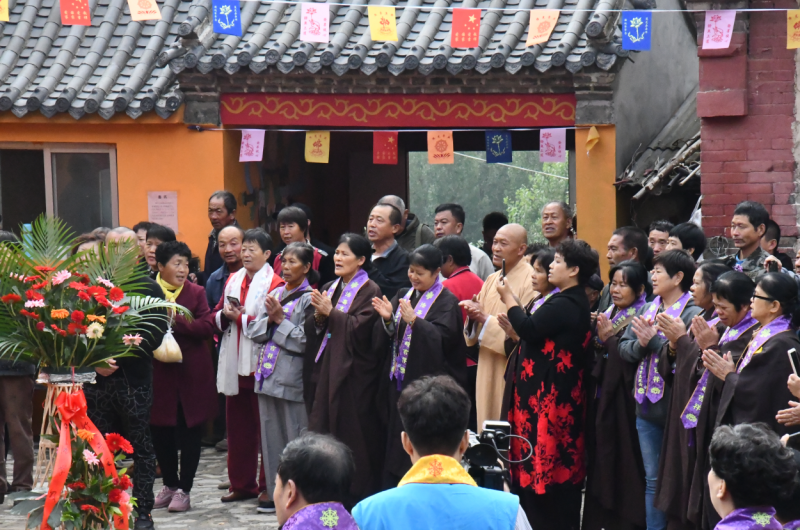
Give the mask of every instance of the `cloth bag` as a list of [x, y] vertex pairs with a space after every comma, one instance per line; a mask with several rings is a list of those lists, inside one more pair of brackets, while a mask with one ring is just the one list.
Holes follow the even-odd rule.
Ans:
[[171, 326], [169, 326], [163, 338], [161, 344], [154, 352], [154, 358], [160, 362], [169, 363], [182, 363], [182, 353], [179, 345], [174, 337]]

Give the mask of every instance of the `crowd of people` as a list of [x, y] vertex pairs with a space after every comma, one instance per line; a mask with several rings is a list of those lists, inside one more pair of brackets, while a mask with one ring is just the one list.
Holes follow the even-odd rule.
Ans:
[[[781, 232], [762, 205], [750, 201], [738, 205], [730, 223], [736, 254], [703, 261], [707, 238], [696, 224], [655, 221], [648, 230], [625, 226], [611, 233], [606, 254], [611, 273], [602, 281], [598, 252], [575, 236], [573, 211], [563, 202], [547, 203], [541, 215], [545, 244], [529, 245], [528, 231], [496, 211], [483, 218], [483, 248], [471, 245], [461, 235], [467, 217], [461, 205], [446, 202], [435, 209], [433, 229], [421, 223], [398, 196], [381, 197], [369, 213], [365, 234], [345, 233], [334, 249], [313, 238], [311, 209], [297, 202], [278, 211], [279, 244], [260, 228], [245, 230], [236, 223], [237, 202], [231, 192], [218, 191], [209, 198], [208, 214], [212, 227], [203, 265], [169, 227], [143, 222], [131, 228], [98, 229], [80, 237], [75, 252], [112, 242], [136, 241], [147, 280], [142, 293], [182, 304], [194, 318], [171, 314], [162, 329], [149, 330], [140, 355], [110, 363], [86, 389], [90, 417], [103, 432], [122, 431], [134, 446], [133, 483], [138, 505], [136, 528], [152, 528], [152, 509], [191, 510], [191, 492], [204, 438], [216, 434], [227, 448], [228, 476], [222, 503], [258, 498], [258, 512], [276, 513], [284, 528], [302, 528], [311, 517], [337, 521], [340, 529], [432, 528], [444, 516], [458, 527], [551, 530], [756, 528], [741, 521], [753, 513], [760, 528], [800, 527], [799, 454], [783, 447], [800, 427], [800, 382], [787, 351], [800, 351], [800, 284], [791, 259], [777, 250]], [[0, 492], [30, 488], [33, 449], [30, 422], [34, 367], [0, 361], [0, 406], [15, 456], [14, 478], [9, 486], [0, 468]], [[510, 494], [479, 488], [460, 464], [472, 431], [498, 419], [509, 423], [511, 435], [507, 469]], [[182, 353], [182, 363], [168, 363], [152, 359], [165, 334], [173, 336]], [[154, 494], [157, 471], [164, 485]]]

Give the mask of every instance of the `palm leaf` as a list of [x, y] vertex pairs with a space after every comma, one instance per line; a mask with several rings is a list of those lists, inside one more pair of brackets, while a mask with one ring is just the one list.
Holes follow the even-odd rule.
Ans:
[[117, 242], [110, 242], [96, 250], [92, 249], [93, 259], [85, 259], [77, 264], [77, 270], [88, 275], [91, 280], [95, 282], [98, 277], [108, 280], [125, 291], [135, 291], [143, 286], [146, 273], [139, 265], [138, 245], [132, 240], [125, 240]]
[[75, 243], [75, 235], [66, 222], [60, 219], [42, 214], [33, 222], [31, 231], [26, 231], [21, 228], [24, 250], [23, 255], [29, 264], [51, 267], [57, 267], [69, 258], [71, 250]]

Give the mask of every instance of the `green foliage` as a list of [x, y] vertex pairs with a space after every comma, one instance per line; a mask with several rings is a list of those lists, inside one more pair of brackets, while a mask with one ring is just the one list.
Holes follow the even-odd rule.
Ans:
[[482, 239], [482, 218], [491, 211], [500, 211], [506, 214], [511, 221], [520, 223], [528, 229], [530, 242], [542, 239], [539, 219], [540, 211], [545, 203], [555, 200], [568, 200], [568, 180], [534, 173], [525, 169], [568, 177], [568, 163], [540, 163], [537, 151], [515, 151], [510, 166], [485, 163], [485, 152], [466, 152], [462, 154], [482, 159], [477, 160], [456, 154], [454, 165], [428, 165], [426, 152], [409, 152], [410, 198], [410, 209], [425, 223], [433, 227], [434, 210], [439, 203], [454, 202], [459, 204], [466, 210], [466, 221], [463, 236], [476, 246]]

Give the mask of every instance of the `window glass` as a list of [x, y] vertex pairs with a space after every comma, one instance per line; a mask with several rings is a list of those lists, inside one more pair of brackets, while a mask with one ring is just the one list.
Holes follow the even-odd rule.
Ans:
[[109, 153], [52, 153], [53, 196], [54, 200], [54, 214], [68, 223], [77, 234], [89, 232], [98, 227], [114, 227], [112, 216], [112, 189]]

